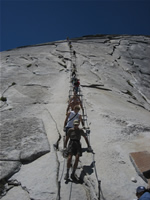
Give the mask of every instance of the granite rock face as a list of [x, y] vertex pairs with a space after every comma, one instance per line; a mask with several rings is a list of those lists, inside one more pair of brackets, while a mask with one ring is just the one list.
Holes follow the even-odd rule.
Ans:
[[16, 170], [20, 168], [20, 163], [24, 163], [33, 161], [39, 157], [50, 151], [49, 146], [45, 132], [43, 124], [40, 119], [34, 118], [20, 118], [22, 119], [11, 120], [5, 121], [1, 126], [1, 138], [0, 142], [1, 150], [0, 154], [1, 166], [1, 175], [0, 179], [6, 178], [13, 174]]
[[[150, 37], [146, 36], [104, 35], [99, 35], [95, 36], [86, 36], [79, 38], [36, 45], [13, 49], [9, 51], [1, 52], [1, 86], [0, 91], [1, 95], [0, 99], [1, 121], [0, 160], [1, 177], [0, 188], [1, 198], [5, 200], [11, 200], [30, 199], [34, 200], [73, 199], [78, 199], [97, 200], [101, 195], [101, 199], [117, 200], [135, 199], [135, 190], [138, 185], [147, 185], [137, 174], [129, 158], [129, 152], [145, 150], [150, 151], [149, 143], [150, 135]], [[91, 132], [88, 137], [95, 154], [87, 153], [85, 141], [82, 140], [83, 153], [76, 173], [83, 180], [82, 184], [77, 184], [71, 182], [65, 183], [63, 179], [66, 169], [66, 159], [62, 158], [63, 140], [63, 125], [65, 118], [68, 98], [72, 93], [72, 87], [70, 80], [71, 68], [73, 64], [77, 67], [77, 75], [80, 80], [81, 97], [85, 112], [85, 125], [90, 128]], [[52, 146], [59, 140], [58, 151]], [[137, 182], [131, 182], [133, 176]]]

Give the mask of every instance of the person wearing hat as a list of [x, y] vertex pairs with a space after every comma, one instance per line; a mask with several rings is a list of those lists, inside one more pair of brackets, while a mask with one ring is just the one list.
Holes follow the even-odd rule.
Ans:
[[140, 186], [138, 187], [137, 187], [136, 191], [136, 195], [138, 199], [139, 200], [150, 200], [150, 193], [144, 186]]
[[64, 149], [65, 148], [67, 147], [68, 140], [70, 139], [68, 146], [67, 151], [68, 151], [67, 168], [67, 172], [64, 178], [66, 181], [69, 177], [69, 170], [71, 166], [72, 157], [74, 154], [75, 158], [75, 161], [73, 166], [73, 170], [71, 175], [71, 179], [74, 180], [76, 179], [75, 172], [77, 168], [80, 155], [81, 157], [82, 155], [82, 151], [80, 142], [81, 136], [83, 136], [86, 142], [88, 147], [88, 151], [92, 151], [92, 148], [91, 148], [88, 140], [84, 131], [82, 131], [84, 130], [79, 128], [79, 122], [78, 120], [74, 120], [73, 124], [74, 126], [73, 128], [69, 129], [64, 145]]

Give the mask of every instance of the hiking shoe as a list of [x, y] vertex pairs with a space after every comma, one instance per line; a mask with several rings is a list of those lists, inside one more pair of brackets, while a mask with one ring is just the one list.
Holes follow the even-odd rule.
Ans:
[[76, 175], [72, 173], [71, 175], [71, 179], [74, 180], [78, 180], [77, 176], [74, 176]]
[[70, 174], [66, 173], [64, 179], [64, 180], [68, 180], [69, 179], [69, 175]]

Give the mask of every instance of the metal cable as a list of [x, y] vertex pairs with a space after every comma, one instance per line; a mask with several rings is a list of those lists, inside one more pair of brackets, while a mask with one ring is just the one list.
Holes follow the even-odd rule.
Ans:
[[72, 181], [71, 183], [69, 196], [69, 200], [71, 200], [72, 187]]
[[65, 166], [65, 159], [64, 157], [63, 167], [61, 176], [59, 181], [61, 182], [64, 172]]

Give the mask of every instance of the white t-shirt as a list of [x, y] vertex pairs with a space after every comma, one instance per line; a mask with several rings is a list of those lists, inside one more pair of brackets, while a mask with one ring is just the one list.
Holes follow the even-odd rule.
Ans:
[[[79, 120], [80, 114], [78, 113], [76, 114], [74, 111], [72, 111], [70, 113], [66, 127], [70, 127], [73, 128], [73, 122], [74, 122], [74, 120]], [[71, 118], [72, 120], [70, 120]], [[76, 116], [75, 116], [76, 115]], [[74, 117], [75, 116], [75, 117]], [[74, 118], [73, 117], [74, 117]], [[72, 118], [73, 118], [73, 119]]]

